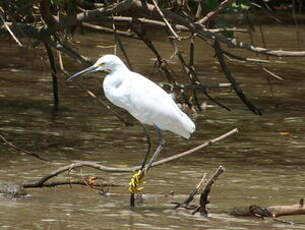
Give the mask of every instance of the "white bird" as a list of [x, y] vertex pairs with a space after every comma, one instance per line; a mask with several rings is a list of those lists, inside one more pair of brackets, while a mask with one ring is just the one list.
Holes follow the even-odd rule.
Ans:
[[[159, 86], [152, 81], [138, 73], [131, 71], [128, 68], [120, 58], [114, 55], [105, 55], [98, 59], [94, 65], [71, 76], [68, 80], [75, 78], [87, 73], [98, 71], [106, 71], [110, 73], [106, 75], [103, 84], [103, 89], [106, 97], [111, 103], [128, 111], [129, 113], [143, 124], [152, 125], [156, 128], [159, 139], [158, 149], [162, 147], [165, 143], [160, 131], [161, 130], [168, 130], [182, 137], [189, 139], [191, 134], [195, 131], [195, 124], [185, 113], [181, 111], [171, 96]], [[144, 125], [143, 127], [148, 139], [149, 145], [150, 147], [150, 140]], [[145, 156], [142, 167], [144, 165], [148, 157]], [[149, 149], [147, 154], [149, 154]]]

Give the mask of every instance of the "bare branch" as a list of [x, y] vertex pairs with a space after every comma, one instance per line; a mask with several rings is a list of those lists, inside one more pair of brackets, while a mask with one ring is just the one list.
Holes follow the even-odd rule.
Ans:
[[236, 93], [248, 108], [249, 110], [258, 115], [262, 115], [262, 114], [261, 110], [256, 107], [246, 96], [238, 85], [236, 81], [232, 75], [230, 70], [229, 69], [226, 64], [223, 56], [223, 52], [217, 40], [216, 39], [214, 47], [216, 52], [216, 55], [219, 61], [221, 67], [225, 75], [228, 80], [232, 85], [232, 87]]
[[284, 79], [278, 75], [264, 67], [262, 69], [271, 76], [278, 80], [283, 81]]
[[182, 207], [186, 209], [192, 209], [192, 206], [191, 208], [190, 204], [194, 199], [197, 194], [199, 194], [199, 192], [206, 180], [207, 173], [204, 173], [200, 181], [197, 185], [191, 192], [188, 197], [184, 201], [180, 203], [181, 202], [173, 202], [171, 203], [176, 204], [175, 209]]
[[[137, 166], [129, 168], [108, 167], [100, 164], [96, 162], [81, 161], [79, 162], [73, 163], [69, 165], [61, 167], [60, 168], [55, 170], [47, 175], [42, 177], [38, 182], [32, 183], [33, 186], [37, 186], [37, 187], [41, 186], [47, 182], [45, 181], [47, 181], [56, 176], [64, 172], [77, 168], [84, 167], [88, 167], [96, 169], [101, 171], [108, 172], [122, 172], [120, 173], [129, 172], [134, 172], [141, 169], [141, 166]], [[152, 163], [150, 167], [154, 167], [168, 163], [179, 159], [190, 155], [202, 149], [218, 142], [238, 132], [238, 129], [234, 129], [218, 137], [205, 142], [202, 144], [196, 147], [189, 150], [161, 160]]]
[[221, 3], [215, 10], [214, 10], [210, 12], [203, 18], [197, 21], [196, 23], [202, 24], [206, 24], [207, 22], [213, 18], [218, 14], [224, 9], [229, 6], [234, 2], [237, 0], [226, 0], [222, 2]]
[[23, 46], [22, 44], [10, 28], [6, 21], [5, 20], [3, 16], [3, 14], [0, 10], [0, 18], [3, 24], [6, 29], [11, 35], [16, 42], [20, 47], [24, 47]]
[[208, 200], [208, 196], [211, 190], [212, 185], [214, 184], [219, 175], [221, 175], [224, 171], [224, 170], [223, 166], [219, 166], [206, 183], [204, 188], [203, 189], [201, 193], [200, 200], [200, 204], [199, 208], [198, 208], [191, 214], [194, 214], [199, 211], [201, 215], [206, 216], [208, 215], [208, 212], [206, 206], [209, 202]]
[[[52, 182], [40, 184], [34, 183], [23, 184], [23, 187], [26, 188], [32, 188], [51, 187], [55, 187], [65, 185], [82, 185], [87, 186], [88, 184], [89, 183], [85, 180], [88, 178], [84, 178], [81, 180], [70, 180], [72, 179], [66, 180], [60, 180]], [[126, 186], [122, 184], [117, 184], [104, 182], [102, 183], [94, 183], [93, 187], [102, 187], [100, 188], [107, 187], [117, 187]]]
[[153, 3], [161, 17], [163, 21], [164, 21], [170, 32], [176, 39], [180, 40], [179, 36], [177, 34], [174, 30], [171, 25], [168, 21], [164, 15], [162, 11], [159, 7], [157, 2], [154, 0], [152, 0]]
[[[95, 30], [102, 32], [110, 33], [114, 33], [114, 30], [111, 28], [103, 26], [93, 24], [89, 23], [84, 23], [86, 22], [82, 23], [82, 27], [83, 26], [90, 29]], [[138, 38], [135, 34], [128, 31], [115, 30], [117, 31], [115, 32], [119, 35], [131, 38], [138, 39]]]

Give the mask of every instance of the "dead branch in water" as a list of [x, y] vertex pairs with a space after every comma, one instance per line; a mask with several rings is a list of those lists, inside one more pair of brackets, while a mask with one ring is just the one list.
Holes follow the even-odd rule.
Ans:
[[[193, 190], [185, 201], [181, 202], [173, 202], [171, 203], [176, 204], [175, 209], [181, 207], [186, 209], [190, 209], [194, 210], [191, 215], [197, 214], [195, 213], [200, 212], [200, 215], [205, 216], [207, 217], [208, 213], [206, 206], [209, 203], [208, 196], [211, 190], [211, 188], [214, 183], [218, 177], [218, 176], [224, 172], [224, 170], [223, 166], [219, 166], [216, 170], [207, 181], [205, 173], [204, 175], [198, 184]], [[190, 205], [196, 195], [200, 193], [200, 195], [199, 206], [194, 205]]]
[[16, 146], [12, 143], [7, 140], [4, 136], [0, 134], [0, 138], [3, 142], [3, 145], [6, 145], [18, 152], [24, 153], [25, 154], [30, 155], [40, 160], [45, 162], [49, 162], [50, 161], [42, 157], [36, 153], [30, 152], [26, 150], [20, 148]]
[[297, 224], [301, 225], [305, 225], [305, 222], [301, 223], [299, 223], [291, 221], [287, 221], [276, 218], [279, 217], [284, 216], [301, 215], [305, 215], [305, 211], [304, 198], [300, 199], [300, 200], [298, 204], [290, 205], [281, 205], [266, 207], [261, 207], [256, 205], [252, 205], [243, 207], [234, 207], [230, 212], [231, 215], [238, 217], [260, 217], [258, 218], [270, 217], [275, 221], [287, 224], [291, 224], [293, 225]]
[[[124, 186], [126, 185], [106, 182], [103, 181], [103, 178], [95, 177], [85, 177], [80, 180], [71, 179], [65, 180], [58, 180], [51, 182], [40, 184], [35, 183], [31, 183], [23, 184], [23, 187], [26, 188], [32, 188], [51, 187], [55, 187], [65, 185], [70, 185], [68, 186], [75, 185], [81, 185], [88, 186], [96, 188], [115, 187], [119, 187]], [[102, 182], [98, 183], [97, 181], [98, 179], [102, 179]]]
[[182, 207], [182, 208], [189, 209], [194, 209], [194, 207], [189, 204], [194, 200], [194, 199], [197, 194], [199, 194], [200, 190], [201, 190], [204, 183], [205, 183], [207, 174], [205, 172], [204, 174], [200, 181], [197, 185], [191, 192], [187, 198], [182, 202], [173, 202], [171, 203], [176, 204], [175, 209]]
[[[141, 169], [141, 166], [137, 166], [128, 168], [122, 168], [105, 166], [101, 164], [96, 162], [81, 161], [79, 162], [73, 163], [66, 166], [61, 167], [57, 169], [45, 176], [44, 176], [36, 182], [32, 183], [32, 187], [43, 187], [46, 182], [62, 173], [76, 168], [85, 167], [93, 168], [104, 172], [122, 172], [120, 173], [134, 172]], [[218, 137], [205, 142], [202, 144], [196, 147], [189, 150], [161, 160], [154, 162], [152, 162], [150, 167], [154, 167], [177, 160], [183, 157], [185, 157], [198, 151], [204, 148], [214, 144], [238, 132], [238, 129], [234, 129]]]
[[272, 206], [267, 208], [267, 209], [271, 214], [272, 217], [276, 217], [290, 215], [305, 215], [305, 211], [304, 198], [300, 199], [299, 203], [294, 205], [276, 206]]
[[211, 190], [212, 185], [214, 184], [219, 175], [220, 175], [224, 172], [224, 168], [221, 166], [219, 166], [206, 183], [203, 189], [202, 190], [199, 204], [201, 205], [191, 214], [194, 214], [198, 212], [200, 212], [200, 215], [207, 216], [208, 214], [208, 212], [206, 206], [209, 203], [208, 196]]

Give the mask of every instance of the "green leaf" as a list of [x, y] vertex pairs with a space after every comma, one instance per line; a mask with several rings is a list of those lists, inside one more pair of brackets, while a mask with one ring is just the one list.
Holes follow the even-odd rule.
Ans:
[[227, 13], [240, 13], [240, 12], [249, 10], [251, 8], [251, 4], [250, 0], [241, 0], [234, 2], [231, 6], [226, 8], [225, 11]]
[[251, 2], [248, 0], [239, 0], [241, 10], [249, 10], [251, 7]]

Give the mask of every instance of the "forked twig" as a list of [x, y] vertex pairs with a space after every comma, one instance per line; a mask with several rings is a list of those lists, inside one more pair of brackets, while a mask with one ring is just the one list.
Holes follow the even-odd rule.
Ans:
[[224, 171], [224, 170], [223, 166], [219, 166], [206, 183], [204, 188], [203, 189], [201, 193], [200, 200], [200, 206], [191, 214], [194, 214], [199, 211], [201, 215], [206, 216], [208, 215], [208, 212], [206, 206], [209, 203], [208, 196], [211, 190], [211, 188], [214, 183], [220, 174], [221, 175]]
[[204, 173], [200, 181], [197, 185], [191, 192], [186, 200], [180, 203], [181, 202], [173, 202], [171, 203], [176, 204], [175, 209], [182, 207], [186, 209], [191, 209], [190, 204], [193, 200], [198, 193], [199, 195], [199, 191], [201, 190], [204, 183], [206, 179], [207, 174], [205, 173]]

